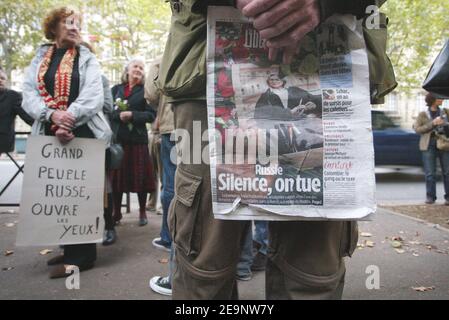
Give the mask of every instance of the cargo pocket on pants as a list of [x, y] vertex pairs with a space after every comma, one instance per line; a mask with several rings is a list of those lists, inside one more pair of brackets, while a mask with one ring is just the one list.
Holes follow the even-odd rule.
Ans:
[[172, 236], [177, 247], [187, 256], [193, 255], [194, 256], [198, 254], [200, 250], [201, 242], [202, 222], [199, 218], [199, 212], [200, 196], [199, 192], [202, 178], [187, 172], [179, 167], [178, 166], [175, 182], [175, 199], [173, 205], [173, 209], [170, 220], [170, 227], [172, 231]]
[[345, 221], [344, 223], [343, 221], [342, 234], [340, 249], [340, 256], [343, 257], [351, 257], [357, 246], [358, 238], [358, 225], [356, 221]]

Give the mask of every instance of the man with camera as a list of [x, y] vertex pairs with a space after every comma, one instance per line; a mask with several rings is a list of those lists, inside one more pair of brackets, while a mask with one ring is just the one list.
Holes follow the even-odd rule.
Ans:
[[415, 131], [421, 135], [420, 142], [420, 150], [422, 151], [426, 183], [426, 204], [434, 204], [436, 200], [436, 160], [439, 159], [441, 167], [443, 178], [445, 194], [445, 205], [449, 205], [449, 135], [448, 110], [440, 108], [444, 100], [438, 99], [429, 93], [426, 96], [425, 100], [429, 110], [421, 112], [418, 116], [414, 126]]

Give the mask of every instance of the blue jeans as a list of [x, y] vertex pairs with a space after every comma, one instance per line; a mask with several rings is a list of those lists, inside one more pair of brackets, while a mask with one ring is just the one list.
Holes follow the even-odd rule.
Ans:
[[436, 148], [436, 140], [431, 138], [429, 145], [428, 150], [423, 152], [423, 159], [425, 175], [426, 185], [426, 191], [427, 197], [436, 201], [436, 162], [437, 158], [439, 159], [442, 171], [445, 194], [445, 199], [449, 201], [449, 152], [441, 151]]
[[252, 238], [253, 238], [252, 231], [252, 224], [249, 224], [249, 228], [247, 230], [245, 235], [244, 242], [237, 267], [237, 275], [240, 276], [245, 276], [250, 275], [252, 274], [251, 270], [251, 266], [253, 262], [253, 249]]
[[255, 241], [261, 245], [259, 252], [265, 255], [267, 255], [268, 245], [268, 222], [266, 221], [254, 221], [255, 226], [254, 241]]
[[168, 213], [170, 204], [174, 196], [174, 180], [176, 169], [176, 164], [172, 163], [170, 157], [170, 153], [175, 144], [173, 141], [170, 141], [170, 134], [161, 134], [161, 152], [162, 174], [162, 183], [161, 200], [163, 212], [162, 221], [162, 225], [160, 234], [161, 240], [171, 246], [172, 239], [169, 231], [167, 219], [168, 219]]

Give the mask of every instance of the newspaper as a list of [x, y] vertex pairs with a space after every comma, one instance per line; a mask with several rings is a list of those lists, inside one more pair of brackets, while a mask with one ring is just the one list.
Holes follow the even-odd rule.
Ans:
[[266, 46], [251, 22], [240, 14], [238, 10], [228, 7], [209, 7], [208, 15], [207, 92], [209, 139], [213, 209], [216, 218], [238, 220], [300, 220], [365, 219], [376, 210], [373, 140], [371, 122], [368, 61], [361, 23], [349, 15], [334, 15], [301, 41], [296, 55], [291, 65], [282, 65], [282, 55], [274, 61], [269, 61]]

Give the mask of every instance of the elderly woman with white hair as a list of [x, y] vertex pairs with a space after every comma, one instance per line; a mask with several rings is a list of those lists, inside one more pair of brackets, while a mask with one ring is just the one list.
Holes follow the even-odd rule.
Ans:
[[[102, 112], [104, 101], [104, 92], [102, 82], [100, 65], [94, 55], [85, 46], [81, 45], [81, 28], [82, 16], [75, 10], [65, 7], [59, 7], [50, 11], [45, 18], [43, 24], [44, 36], [51, 42], [40, 47], [25, 74], [23, 86], [23, 100], [22, 107], [34, 120], [32, 135], [39, 135], [54, 136], [63, 144], [69, 143], [75, 138], [81, 138], [100, 139], [110, 143], [112, 133], [109, 125]], [[75, 265], [81, 271], [87, 270], [93, 267], [97, 257], [96, 244], [92, 243], [82, 244], [64, 245], [64, 254], [51, 259], [46, 263], [51, 266], [50, 278], [59, 278], [69, 276]]]
[[121, 205], [123, 193], [137, 193], [139, 202], [139, 225], [143, 226], [147, 224], [147, 218], [145, 208], [148, 193], [154, 191], [155, 185], [152, 162], [149, 154], [147, 129], [146, 124], [154, 121], [156, 117], [156, 113], [144, 98], [144, 81], [145, 77], [144, 70], [144, 62], [135, 58], [129, 62], [126, 67], [122, 77], [122, 83], [112, 88], [112, 94], [116, 105], [112, 117], [112, 125], [114, 133], [118, 142], [122, 144], [124, 151], [124, 155], [121, 168], [112, 171], [112, 177], [114, 206], [114, 219], [117, 223], [122, 219], [121, 210]]

